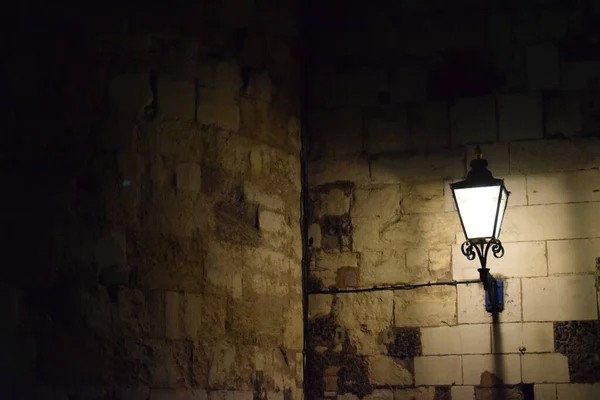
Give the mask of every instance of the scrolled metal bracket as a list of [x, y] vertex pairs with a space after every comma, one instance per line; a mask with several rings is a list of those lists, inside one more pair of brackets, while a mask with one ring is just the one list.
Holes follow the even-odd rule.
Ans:
[[501, 258], [504, 254], [504, 249], [500, 240], [496, 239], [490, 239], [486, 240], [466, 240], [461, 246], [461, 251], [468, 260], [473, 260], [478, 256], [481, 266], [478, 270], [480, 274], [480, 278], [488, 297], [490, 305], [488, 311], [495, 313], [499, 312], [503, 310], [503, 293], [499, 293], [502, 289], [503, 285], [498, 285], [498, 281], [490, 274], [487, 265], [487, 259], [490, 249], [495, 258]]

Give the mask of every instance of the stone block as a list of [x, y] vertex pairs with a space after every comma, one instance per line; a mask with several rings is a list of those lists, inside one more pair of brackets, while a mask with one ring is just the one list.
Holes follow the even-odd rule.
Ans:
[[319, 224], [311, 224], [308, 229], [308, 241], [312, 240], [312, 247], [316, 249], [320, 249], [321, 247], [322, 237], [321, 228]]
[[147, 352], [152, 355], [152, 360], [144, 367], [148, 368], [149, 378], [157, 386], [163, 388], [182, 388], [189, 387], [191, 374], [189, 362], [191, 355], [191, 346], [188, 341], [178, 340], [166, 342], [162, 340], [145, 340], [144, 343]]
[[[511, 172], [509, 166], [509, 145], [506, 143], [491, 143], [480, 145], [484, 158], [488, 161], [488, 169], [492, 172], [494, 176], [503, 176], [507, 175]], [[476, 144], [466, 146], [466, 163], [465, 167], [466, 171], [470, 171], [470, 162], [476, 158]]]
[[165, 305], [166, 335], [167, 339], [190, 339], [194, 340], [198, 338], [198, 332], [201, 328], [203, 301], [202, 296], [194, 294], [166, 291], [165, 295], [166, 307]]
[[199, 191], [201, 186], [201, 172], [200, 165], [196, 163], [182, 163], [177, 166], [175, 172], [176, 179], [177, 189], [183, 191]]
[[463, 177], [465, 173], [463, 160], [464, 156], [461, 151], [454, 150], [440, 150], [426, 154], [410, 155], [400, 158], [381, 157], [373, 160], [371, 167], [371, 176], [374, 183], [400, 183], [406, 180], [420, 181], [421, 180], [440, 180], [458, 178]]
[[522, 280], [523, 304], [523, 321], [555, 321], [578, 320], [590, 320], [598, 318], [595, 280], [593, 276], [562, 276], [562, 277], [528, 278]]
[[327, 316], [331, 314], [334, 295], [324, 294], [312, 294], [308, 296], [309, 312], [309, 318], [318, 318]]
[[286, 218], [284, 215], [274, 212], [266, 210], [260, 210], [258, 216], [258, 225], [260, 229], [266, 232], [273, 233], [283, 234], [289, 232], [289, 227], [287, 223]]
[[600, 225], [590, 221], [589, 215], [600, 215], [600, 203], [594, 203], [580, 203], [541, 205], [522, 207], [515, 207], [506, 213], [502, 228], [502, 235], [501, 239], [505, 242], [520, 241], [530, 241], [600, 237]]
[[[444, 212], [456, 213], [457, 211], [456, 206], [450, 185], [461, 180], [457, 179], [455, 180], [448, 180], [444, 181]], [[456, 214], [456, 215], [458, 219], [458, 214]]]
[[428, 71], [417, 63], [403, 63], [405, 64], [395, 65], [392, 70], [391, 87], [391, 103], [396, 104], [412, 101], [418, 101], [427, 98], [428, 82]]
[[364, 217], [362, 218], [353, 218], [353, 232], [352, 236], [353, 240], [352, 245], [352, 249], [357, 252], [372, 251], [381, 251], [383, 246], [380, 239], [380, 220], [378, 217], [368, 218]]
[[383, 291], [381, 292], [349, 293], [342, 293], [338, 294], [334, 309], [334, 314], [338, 323], [342, 326], [348, 329], [348, 334], [351, 342], [356, 344], [358, 354], [369, 355], [376, 355], [385, 354], [387, 351], [386, 347], [377, 339], [380, 333], [389, 329], [392, 323], [394, 303], [394, 294], [390, 291]]
[[460, 98], [451, 106], [450, 110], [452, 134], [452, 144], [461, 144], [483, 142], [491, 142], [496, 141], [498, 129], [496, 117], [496, 102], [494, 97], [490, 96], [484, 97]]
[[578, 92], [562, 92], [559, 94], [545, 97], [545, 123], [546, 135], [550, 137], [569, 137], [580, 134], [583, 128], [583, 120], [581, 110], [581, 100]]
[[374, 356], [368, 358], [368, 368], [369, 378], [372, 384], [376, 386], [408, 386], [413, 384], [413, 374], [409, 371], [407, 361], [392, 357], [384, 356]]
[[463, 373], [463, 383], [467, 385], [493, 386], [498, 380], [508, 385], [521, 383], [521, 372], [520, 355], [509, 355], [466, 355], [462, 356]]
[[358, 158], [333, 159], [326, 159], [310, 162], [308, 167], [309, 183], [311, 186], [318, 185], [340, 181], [351, 181], [360, 184], [365, 184], [370, 182], [369, 163], [367, 158]]
[[597, 261], [600, 256], [600, 239], [579, 239], [575, 240], [547, 241], [549, 274], [592, 273], [596, 271], [597, 267]]
[[236, 245], [231, 245], [214, 242], [208, 242], [206, 246], [206, 250], [204, 263], [205, 267], [205, 276], [206, 282], [216, 287], [231, 290], [233, 283], [233, 276], [236, 271], [242, 271], [242, 255], [241, 248]]
[[351, 213], [352, 217], [379, 217], [386, 222], [395, 215], [399, 213], [400, 209], [400, 203], [402, 199], [401, 188], [400, 184], [391, 184], [393, 185], [376, 186], [372, 186], [354, 189]]
[[525, 348], [527, 353], [542, 353], [554, 351], [554, 344], [553, 327], [552, 323], [508, 323], [504, 324], [492, 325], [492, 353], [519, 353], [521, 346]]
[[499, 72], [503, 78], [503, 82], [496, 88], [496, 92], [501, 93], [512, 93], [524, 91], [527, 87], [527, 78], [525, 64], [525, 52], [522, 46], [517, 46], [510, 43], [502, 46], [495, 46], [491, 59], [495, 67]]
[[318, 278], [325, 287], [336, 287], [337, 283], [336, 279], [338, 274], [338, 271], [343, 268], [356, 268], [358, 265], [358, 256], [356, 253], [342, 252], [335, 252], [331, 253], [321, 252], [316, 255], [316, 261], [314, 266], [311, 270], [311, 274], [315, 277]]
[[195, 389], [165, 389], [153, 388], [150, 392], [149, 399], [154, 400], [206, 400], [214, 398], [209, 396], [205, 390]]
[[600, 77], [600, 61], [594, 60], [595, 61], [573, 62], [564, 62], [562, 65], [562, 83], [561, 88], [564, 90], [584, 90], [592, 88], [594, 84]]
[[454, 400], [474, 400], [475, 398], [475, 394], [474, 387], [472, 386], [452, 386], [451, 389], [451, 399]]
[[451, 278], [451, 246], [442, 246], [444, 247], [433, 248], [429, 249], [429, 263], [428, 268], [431, 275], [432, 280], [439, 281], [449, 281]]
[[323, 111], [314, 116], [310, 133], [312, 149], [311, 150], [322, 156], [329, 156], [334, 157], [359, 155], [363, 149], [363, 115], [359, 110], [351, 107], [340, 108]]
[[559, 59], [558, 50], [555, 44], [546, 43], [548, 44], [540, 44], [527, 47], [526, 55], [527, 63], [528, 88], [531, 90], [548, 90], [560, 88]]
[[514, 207], [523, 206], [528, 204], [527, 187], [527, 177], [523, 175], [495, 176], [500, 179], [504, 179], [505, 186], [510, 193], [510, 195], [508, 203], [508, 207]]
[[249, 182], [244, 182], [244, 195], [250, 202], [259, 204], [262, 208], [273, 211], [279, 212], [283, 212], [285, 208], [285, 203], [281, 196], [269, 192], [269, 190], [262, 189], [256, 185]]
[[487, 25], [487, 36], [489, 41], [493, 43], [508, 43], [512, 38], [512, 26], [511, 15], [505, 12], [493, 12], [495, 13], [490, 13], [489, 18]]
[[247, 86], [245, 87], [245, 91], [244, 95], [251, 99], [265, 102], [270, 103], [272, 98], [272, 83], [268, 72], [264, 71], [261, 73], [252, 73], [250, 74]]
[[[505, 253], [502, 258], [496, 258], [490, 253], [488, 259], [488, 266], [496, 278], [505, 277], [511, 278], [524, 277], [547, 276], [548, 270], [546, 256], [546, 243], [541, 241], [539, 242], [504, 243]], [[479, 259], [469, 260], [461, 253], [461, 245], [454, 245], [452, 248], [452, 258], [453, 280], [470, 280], [479, 278], [479, 273], [477, 270], [480, 266]]]
[[302, 349], [303, 343], [303, 325], [302, 302], [300, 301], [293, 302], [284, 309], [283, 314], [283, 344], [284, 348], [289, 350], [294, 349], [292, 350]]
[[600, 163], [600, 140], [597, 138], [582, 138], [580, 139], [561, 140], [531, 141], [515, 142], [510, 144], [510, 170], [512, 174], [520, 174], [547, 173], [559, 171], [569, 171], [593, 169]]
[[395, 324], [399, 327], [419, 327], [449, 325], [456, 325], [456, 289], [451, 286], [434, 286], [408, 290], [400, 290], [394, 292], [394, 302]]
[[435, 400], [436, 396], [436, 387], [424, 387], [404, 389], [396, 389], [394, 392], [394, 400]]
[[420, 150], [430, 150], [448, 146], [450, 142], [449, 108], [447, 103], [443, 102], [426, 102], [410, 108], [410, 144], [412, 148]]
[[381, 248], [393, 250], [416, 248], [424, 246], [433, 247], [437, 248], [451, 245], [455, 240], [455, 233], [461, 229], [459, 218], [455, 214], [440, 212], [442, 213], [420, 214], [405, 214], [394, 220], [382, 225], [380, 237]]
[[422, 328], [421, 331], [422, 350], [424, 355], [481, 354], [485, 354], [490, 352], [490, 328], [488, 324], [472, 325], [463, 325], [448, 327], [442, 327]]
[[219, 91], [219, 89], [200, 89], [198, 95], [198, 104], [196, 112], [196, 117], [198, 122], [204, 125], [210, 125], [218, 127], [228, 131], [237, 132], [240, 126], [240, 107], [239, 102], [235, 96]]
[[527, 176], [527, 193], [530, 205], [543, 204], [585, 202], [600, 201], [600, 171], [596, 170], [587, 170], [583, 171], [556, 172], [547, 174], [535, 174]]
[[190, 79], [185, 79], [177, 80], [169, 78], [160, 78], [158, 81], [157, 95], [159, 101], [157, 102], [159, 115], [165, 118], [192, 120], [195, 118], [195, 106], [196, 98], [194, 81]]
[[[143, 292], [140, 290], [127, 287], [120, 287], [118, 294], [118, 317], [121, 324], [122, 331], [124, 337], [137, 337], [164, 338], [166, 331], [166, 296], [164, 292], [154, 291], [149, 291]], [[90, 315], [86, 315], [89, 320], [94, 319]], [[96, 304], [93, 311], [99, 311]], [[112, 317], [115, 314], [108, 314]], [[105, 321], [102, 325], [106, 326]]]
[[[555, 384], [534, 384], [534, 398], [540, 400], [557, 400], [557, 389]], [[575, 397], [570, 397], [571, 400]]]
[[406, 272], [406, 261], [404, 253], [385, 251], [378, 252], [370, 251], [365, 251], [360, 254], [360, 282], [362, 287], [369, 287], [402, 283], [410, 280]]
[[520, 93], [518, 94], [510, 94], [500, 95], [497, 100], [498, 104], [499, 137], [501, 141], [507, 142], [524, 139], [535, 139], [543, 137], [542, 116], [542, 108], [541, 95], [538, 93]]
[[[482, 285], [478, 283], [477, 284], [461, 285], [457, 285], [458, 311], [458, 322], [461, 324], [492, 323], [492, 315], [485, 310], [485, 292]], [[504, 301], [505, 303], [503, 312], [498, 315], [499, 322], [517, 322], [521, 321], [521, 290], [520, 279], [506, 279], [504, 282]]]
[[408, 149], [409, 143], [408, 118], [406, 108], [390, 109], [367, 117], [365, 123], [366, 128], [364, 142], [364, 148], [367, 154], [377, 154], [402, 151]]
[[392, 390], [384, 389], [376, 389], [370, 394], [366, 395], [363, 399], [364, 400], [394, 400], [394, 393]]
[[325, 192], [321, 192], [319, 196], [319, 204], [317, 208], [316, 218], [320, 219], [321, 217], [331, 215], [342, 215], [348, 213], [350, 209], [350, 204], [351, 198], [346, 191], [338, 188], [332, 188]]
[[461, 357], [459, 356], [424, 356], [414, 358], [415, 380], [415, 385], [454, 385], [463, 383]]
[[592, 399], [597, 399], [600, 395], [600, 383], [596, 383], [592, 384], [560, 384], [556, 385], [557, 389], [557, 400]]
[[389, 72], [384, 68], [365, 66], [345, 68], [342, 70], [338, 70], [333, 78], [335, 81], [336, 96], [339, 102], [345, 105], [370, 106], [375, 106], [379, 104], [379, 93], [390, 91]]
[[562, 354], [554, 353], [549, 354], [525, 354], [522, 356], [523, 382], [530, 383], [558, 383], [569, 382], [569, 375], [568, 358]]
[[128, 73], [116, 76], [110, 84], [109, 95], [112, 103], [119, 112], [127, 113], [133, 116], [143, 116], [144, 108], [152, 102], [153, 97], [150, 86], [150, 78], [148, 73]]
[[403, 213], [411, 214], [414, 213], [431, 213], [442, 212], [444, 209], [444, 181], [433, 181], [431, 182], [423, 182], [407, 183], [401, 186], [402, 188], [402, 195], [401, 208]]

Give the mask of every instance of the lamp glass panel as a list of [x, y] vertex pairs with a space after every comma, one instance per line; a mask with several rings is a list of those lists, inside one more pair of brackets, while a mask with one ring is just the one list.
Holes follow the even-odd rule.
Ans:
[[[494, 223], [497, 217], [502, 218], [498, 212], [498, 203], [501, 187], [499, 184], [492, 186], [486, 186], [467, 188], [455, 189], [454, 192], [457, 208], [461, 217], [467, 239], [484, 238], [489, 238], [494, 236]], [[502, 217], [505, 210], [502, 208]], [[499, 233], [500, 226], [496, 229]]]
[[504, 214], [506, 209], [508, 197], [508, 193], [505, 187], [503, 185], [501, 188], [501, 196], [496, 226], [495, 238], [498, 238], [500, 234], [501, 228], [503, 221]]

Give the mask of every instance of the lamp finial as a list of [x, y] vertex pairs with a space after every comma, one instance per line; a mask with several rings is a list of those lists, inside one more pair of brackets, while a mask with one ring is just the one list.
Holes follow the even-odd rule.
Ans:
[[476, 156], [477, 159], [481, 159], [483, 157], [483, 153], [479, 145], [477, 145], [475, 150]]

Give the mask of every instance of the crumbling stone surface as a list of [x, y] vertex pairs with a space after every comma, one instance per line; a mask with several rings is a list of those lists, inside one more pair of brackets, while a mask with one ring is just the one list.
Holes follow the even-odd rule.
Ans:
[[600, 382], [600, 343], [598, 343], [598, 338], [600, 334], [600, 321], [567, 321], [567, 322], [554, 322], [554, 335], [555, 351], [562, 353], [568, 357], [569, 373], [571, 382], [584, 383], [589, 383]]

